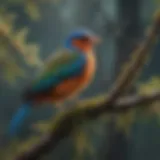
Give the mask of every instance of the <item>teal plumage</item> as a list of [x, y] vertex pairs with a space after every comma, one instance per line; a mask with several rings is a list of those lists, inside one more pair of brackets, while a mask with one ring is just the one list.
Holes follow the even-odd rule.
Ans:
[[77, 52], [72, 53], [70, 50], [62, 50], [56, 54], [57, 56], [49, 58], [48, 62], [47, 60], [46, 62], [44, 67], [45, 67], [41, 73], [34, 81], [30, 89], [30, 92], [35, 93], [39, 92], [38, 93], [47, 91], [47, 90], [57, 86], [59, 84], [63, 82], [64, 80], [75, 77], [75, 76], [80, 75], [80, 74], [83, 70], [86, 62], [85, 56], [82, 54], [80, 54]]
[[57, 85], [70, 78], [80, 75], [83, 70], [85, 66], [86, 60], [84, 55], [75, 52], [73, 53], [69, 50], [64, 49], [60, 51], [52, 57], [49, 57], [44, 64], [44, 67], [42, 71], [40, 71], [40, 72], [35, 79], [27, 89], [25, 93], [24, 94], [24, 98], [26, 102], [19, 110], [15, 116], [12, 120], [10, 126], [10, 131], [11, 135], [15, 135], [15, 128], [19, 126], [23, 122], [22, 119], [24, 119], [31, 111], [30, 105], [27, 103], [33, 101], [35, 97], [39, 97], [37, 96], [44, 94], [42, 95], [47, 96], [47, 93], [50, 93], [52, 89], [57, 86]]

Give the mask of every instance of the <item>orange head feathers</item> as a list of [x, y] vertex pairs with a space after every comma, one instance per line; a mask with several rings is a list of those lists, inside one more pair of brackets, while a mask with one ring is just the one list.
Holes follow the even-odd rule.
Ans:
[[90, 32], [92, 31], [84, 30], [79, 30], [75, 32], [74, 32], [67, 38], [66, 43], [66, 47], [72, 50], [76, 50], [74, 49], [81, 51], [83, 53], [88, 53], [93, 48], [95, 44], [99, 43], [100, 39], [99, 40], [98, 36], [94, 35], [95, 34]]

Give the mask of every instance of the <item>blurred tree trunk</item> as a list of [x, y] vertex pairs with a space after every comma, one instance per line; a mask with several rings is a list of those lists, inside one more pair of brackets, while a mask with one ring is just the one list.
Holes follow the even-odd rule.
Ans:
[[123, 26], [120, 24], [124, 24], [124, 28], [120, 30], [122, 30], [123, 31], [117, 39], [117, 51], [115, 71], [115, 79], [118, 74], [120, 70], [121, 66], [130, 56], [131, 51], [135, 48], [138, 43], [141, 31], [140, 20], [140, 0], [129, 0], [131, 1], [123, 0], [118, 0], [118, 18], [120, 26]]
[[[129, 0], [131, 1], [125, 0], [118, 0], [118, 24], [124, 28], [120, 28], [121, 32], [119, 37], [117, 37], [117, 52], [115, 64], [115, 73], [114, 78], [115, 80], [120, 71], [122, 64], [125, 63], [130, 56], [131, 51], [135, 48], [138, 43], [140, 35], [140, 6], [140, 0]], [[106, 130], [107, 133], [105, 143], [107, 143], [102, 146], [103, 147], [101, 152], [104, 152], [101, 154], [102, 158], [100, 159], [109, 160], [117, 160], [115, 159], [122, 160], [127, 160], [128, 158], [128, 148], [129, 143], [126, 137], [123, 133], [116, 130], [114, 114]], [[133, 89], [131, 92], [135, 91]]]

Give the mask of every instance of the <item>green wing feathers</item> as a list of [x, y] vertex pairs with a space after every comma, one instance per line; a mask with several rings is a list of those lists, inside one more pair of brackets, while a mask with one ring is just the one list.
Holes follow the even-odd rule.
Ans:
[[29, 90], [32, 93], [45, 92], [45, 91], [57, 86], [57, 85], [61, 83], [65, 80], [73, 77], [79, 75], [83, 71], [86, 61], [85, 57], [82, 54], [78, 53], [70, 53], [69, 51], [65, 50], [55, 53], [57, 54], [54, 56], [49, 57], [45, 62], [43, 70], [41, 72], [33, 82]]

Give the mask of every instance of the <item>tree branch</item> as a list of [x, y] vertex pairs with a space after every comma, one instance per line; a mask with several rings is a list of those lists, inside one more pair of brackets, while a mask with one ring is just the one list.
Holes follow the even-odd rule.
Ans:
[[160, 91], [158, 91], [147, 95], [141, 96], [130, 96], [123, 98], [122, 98], [117, 101], [116, 102], [114, 107], [113, 108], [113, 112], [120, 111], [121, 113], [124, 109], [125, 110], [138, 107], [141, 105], [141, 107], [146, 107], [146, 105], [147, 105], [154, 102], [158, 100], [160, 100]]
[[[117, 80], [113, 86], [107, 97], [103, 99], [102, 97], [101, 101], [97, 103], [99, 104], [90, 104], [87, 106], [79, 107], [61, 114], [62, 115], [58, 115], [54, 122], [53, 126], [49, 134], [42, 139], [39, 143], [27, 151], [23, 153], [19, 154], [21, 155], [16, 158], [16, 160], [37, 160], [42, 158], [42, 156], [53, 150], [58, 144], [63, 139], [68, 136], [75, 128], [79, 124], [84, 120], [95, 119], [99, 116], [105, 113], [112, 111], [121, 110], [121, 108], [125, 109], [128, 105], [131, 106], [133, 102], [134, 105], [152, 101], [149, 97], [147, 99], [146, 97], [136, 98], [137, 101], [134, 101], [133, 98], [127, 101], [128, 104], [124, 106], [124, 100], [120, 102], [117, 102], [117, 100], [131, 85], [133, 80], [135, 77], [137, 73], [143, 66], [148, 53], [153, 46], [155, 39], [158, 34], [160, 26], [160, 13], [157, 13], [156, 16], [155, 20], [152, 26], [149, 34], [145, 41], [140, 46], [133, 54], [134, 57], [131, 60], [125, 67], [125, 68], [119, 76]], [[115, 108], [117, 104], [121, 103], [121, 107]], [[159, 92], [158, 94], [158, 99], [159, 97]], [[128, 102], [132, 102], [132, 103], [128, 103]], [[156, 98], [157, 100], [157, 95]]]
[[[62, 120], [60, 117], [61, 121], [58, 125], [55, 125], [53, 131], [42, 139], [39, 144], [36, 145], [28, 150], [27, 152], [23, 153], [19, 156], [18, 156], [16, 160], [36, 160], [40, 159], [43, 155], [53, 150], [62, 139], [69, 135], [69, 134], [71, 130], [71, 126], [75, 125], [73, 126], [79, 125], [77, 124], [82, 122], [78, 121], [77, 121], [73, 124], [75, 120], [77, 120], [76, 117], [77, 115], [79, 118], [78, 112], [79, 114], [79, 110], [83, 110], [88, 106], [88, 108], [90, 104], [88, 102], [88, 104], [82, 108], [80, 106], [71, 113], [69, 112], [63, 115], [64, 119]], [[103, 113], [110, 113], [123, 112], [127, 110], [132, 108], [132, 109], [141, 105], [141, 107], [147, 107], [144, 105], [147, 105], [157, 100], [160, 100], [160, 91], [148, 95], [142, 96], [128, 96], [124, 98], [121, 98], [115, 102], [116, 103], [110, 106], [111, 107], [106, 107]], [[101, 102], [99, 102], [95, 105], [102, 108], [101, 103]], [[84, 120], [85, 116], [84, 114], [82, 118], [81, 116], [81, 120]], [[68, 124], [70, 123], [70, 128], [68, 128]], [[102, 115], [103, 114], [99, 112], [98, 114]], [[64, 121], [67, 120], [67, 123]], [[92, 103], [92, 99], [90, 102]]]

